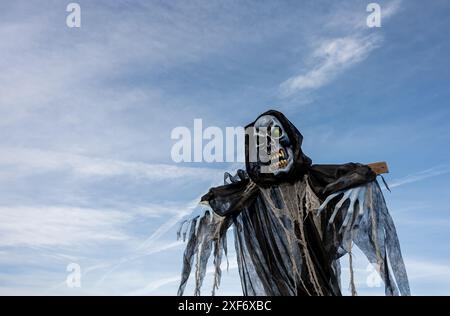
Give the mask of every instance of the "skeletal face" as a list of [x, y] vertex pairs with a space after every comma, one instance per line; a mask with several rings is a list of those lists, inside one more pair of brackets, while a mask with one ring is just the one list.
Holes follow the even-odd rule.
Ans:
[[260, 166], [260, 173], [271, 173], [276, 175], [288, 172], [293, 165], [293, 160], [294, 156], [291, 142], [284, 128], [277, 118], [271, 115], [263, 115], [254, 124], [257, 138], [256, 143], [257, 146], [258, 162]]

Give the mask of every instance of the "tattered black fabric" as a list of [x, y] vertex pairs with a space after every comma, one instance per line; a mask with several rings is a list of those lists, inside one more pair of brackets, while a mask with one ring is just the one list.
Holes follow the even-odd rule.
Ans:
[[[235, 176], [225, 174], [226, 185], [210, 189], [200, 201], [211, 208], [201, 215], [183, 223], [178, 234], [188, 241], [184, 255], [181, 281], [178, 294], [182, 295], [193, 268], [195, 273], [195, 295], [199, 295], [211, 253], [213, 253], [214, 276], [213, 295], [220, 285], [222, 257], [227, 254], [226, 233], [234, 225], [234, 236], [237, 261], [244, 295], [341, 295], [339, 259], [346, 254], [351, 256], [353, 244], [361, 249], [380, 274], [385, 284], [386, 295], [410, 295], [409, 285], [394, 224], [390, 216], [375, 174], [365, 165], [352, 163], [341, 165], [312, 165], [311, 160], [301, 151], [302, 135], [281, 113], [274, 111], [263, 113], [277, 117], [288, 133], [294, 144], [295, 163], [288, 173], [281, 176], [257, 173], [258, 166], [248, 160], [248, 142], [246, 142], [247, 171], [239, 170]], [[350, 265], [350, 275], [352, 294], [356, 295], [357, 291], [353, 278], [353, 271]]]

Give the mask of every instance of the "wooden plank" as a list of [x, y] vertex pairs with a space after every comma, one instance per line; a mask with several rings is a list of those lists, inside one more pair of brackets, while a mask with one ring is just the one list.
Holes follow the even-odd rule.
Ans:
[[372, 170], [373, 171], [378, 175], [380, 174], [389, 173], [389, 171], [388, 166], [386, 162], [375, 162], [377, 163], [373, 163], [367, 164]]

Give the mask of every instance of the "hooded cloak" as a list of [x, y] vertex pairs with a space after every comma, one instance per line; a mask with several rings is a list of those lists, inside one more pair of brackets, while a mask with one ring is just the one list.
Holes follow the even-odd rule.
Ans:
[[[356, 244], [380, 273], [385, 285], [386, 295], [409, 294], [409, 286], [394, 225], [388, 211], [374, 172], [366, 165], [354, 163], [339, 165], [313, 165], [311, 159], [304, 154], [301, 148], [303, 137], [296, 127], [280, 112], [271, 110], [258, 116], [269, 115], [277, 118], [288, 135], [294, 154], [294, 163], [287, 173], [277, 175], [259, 172], [249, 157], [251, 143], [246, 135], [246, 171], [239, 170], [235, 176], [225, 173], [225, 185], [212, 188], [201, 199], [202, 204], [209, 204], [212, 210], [192, 219], [187, 234], [188, 243], [184, 254], [182, 276], [178, 294], [182, 296], [196, 257], [195, 268], [195, 294], [199, 296], [209, 257], [213, 251], [215, 269], [213, 294], [220, 284], [222, 255], [227, 253], [226, 234], [229, 227], [234, 226], [234, 236], [238, 267], [244, 295], [341, 295], [339, 258], [348, 253], [351, 259], [351, 246]], [[361, 212], [353, 214], [352, 207], [359, 208]], [[257, 120], [245, 128], [251, 130]], [[343, 203], [337, 201], [342, 197], [348, 199]], [[357, 294], [353, 283], [352, 292]], [[318, 212], [323, 203], [325, 208]], [[353, 270], [350, 277], [353, 281]]]

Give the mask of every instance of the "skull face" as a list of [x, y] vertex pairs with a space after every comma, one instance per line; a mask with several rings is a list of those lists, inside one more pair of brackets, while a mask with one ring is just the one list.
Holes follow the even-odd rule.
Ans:
[[274, 175], [278, 175], [289, 172], [293, 165], [294, 155], [291, 142], [285, 129], [276, 117], [271, 115], [263, 115], [254, 123], [256, 140], [258, 163], [260, 168], [259, 173], [270, 173]]

